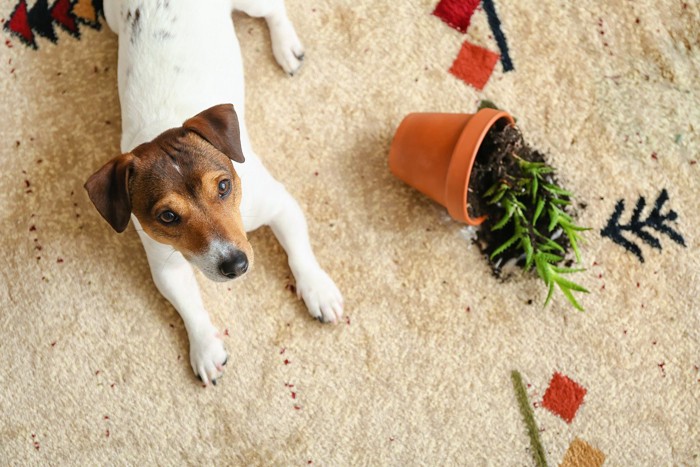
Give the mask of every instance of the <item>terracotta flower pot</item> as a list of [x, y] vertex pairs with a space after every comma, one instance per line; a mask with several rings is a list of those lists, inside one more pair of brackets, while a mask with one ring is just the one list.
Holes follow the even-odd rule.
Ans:
[[471, 170], [482, 142], [489, 129], [500, 120], [504, 120], [508, 123], [514, 123], [513, 117], [506, 112], [487, 108], [472, 114], [415, 113], [407, 115], [399, 126], [391, 145], [389, 157], [390, 170], [397, 177], [445, 207], [453, 218], [471, 225], [479, 225], [485, 220], [485, 216], [474, 219], [469, 216], [467, 209], [467, 198]]

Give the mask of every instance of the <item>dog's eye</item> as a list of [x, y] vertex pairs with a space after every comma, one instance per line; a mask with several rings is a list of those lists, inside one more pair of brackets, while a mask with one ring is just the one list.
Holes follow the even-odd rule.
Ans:
[[170, 224], [174, 222], [178, 219], [177, 215], [171, 211], [165, 211], [158, 216], [158, 217], [161, 222], [165, 224]]
[[231, 189], [231, 181], [227, 179], [223, 180], [218, 183], [218, 191], [220, 198], [224, 198], [230, 193]]

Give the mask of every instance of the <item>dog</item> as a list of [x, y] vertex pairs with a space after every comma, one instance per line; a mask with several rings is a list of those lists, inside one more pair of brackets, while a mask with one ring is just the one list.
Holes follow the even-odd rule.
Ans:
[[269, 173], [251, 147], [244, 117], [244, 85], [241, 54], [231, 17], [234, 10], [265, 19], [270, 30], [273, 55], [286, 74], [295, 75], [302, 63], [305, 51], [287, 15], [283, 0], [104, 0], [104, 14], [110, 28], [119, 35], [118, 62], [118, 85], [122, 118], [121, 154], [112, 159], [88, 178], [85, 187], [92, 203], [114, 230], [123, 233], [131, 219], [145, 250], [153, 280], [160, 293], [174, 306], [182, 318], [188, 334], [192, 370], [205, 386], [220, 379], [228, 357], [222, 340], [205, 309], [194, 274], [192, 264], [213, 281], [228, 281], [245, 275], [253, 263], [253, 252], [246, 233], [268, 224], [286, 252], [299, 296], [303, 299], [311, 315], [322, 322], [337, 322], [343, 314], [343, 299], [338, 287], [317, 261], [311, 248], [305, 217], [296, 200]]

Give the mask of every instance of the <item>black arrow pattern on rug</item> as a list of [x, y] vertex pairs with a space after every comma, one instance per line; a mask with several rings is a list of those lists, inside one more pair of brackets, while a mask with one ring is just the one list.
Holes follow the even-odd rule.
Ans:
[[666, 235], [675, 242], [686, 248], [685, 241], [681, 234], [668, 225], [667, 222], [676, 220], [678, 216], [675, 211], [669, 210], [667, 214], [662, 215], [661, 211], [669, 197], [666, 189], [662, 189], [654, 204], [654, 207], [645, 220], [640, 219], [642, 212], [646, 206], [646, 201], [643, 195], [639, 197], [629, 223], [621, 224], [620, 219], [625, 208], [625, 203], [623, 199], [618, 200], [615, 209], [606, 226], [601, 232], [602, 237], [608, 237], [614, 242], [631, 252], [643, 263], [644, 259], [641, 248], [635, 243], [622, 236], [625, 231], [633, 233], [646, 244], [656, 249], [662, 250], [661, 241], [644, 229], [651, 229]]
[[28, 19], [33, 31], [39, 35], [48, 39], [55, 44], [58, 40], [53, 25], [53, 20], [50, 13], [47, 0], [38, 0], [28, 13]]

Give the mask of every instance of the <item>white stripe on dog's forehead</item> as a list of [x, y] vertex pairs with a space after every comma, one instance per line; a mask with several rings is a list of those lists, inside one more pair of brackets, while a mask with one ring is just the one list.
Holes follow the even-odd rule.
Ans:
[[178, 164], [174, 159], [172, 163], [172, 164], [179, 174], [182, 175], [181, 169], [180, 168]]

